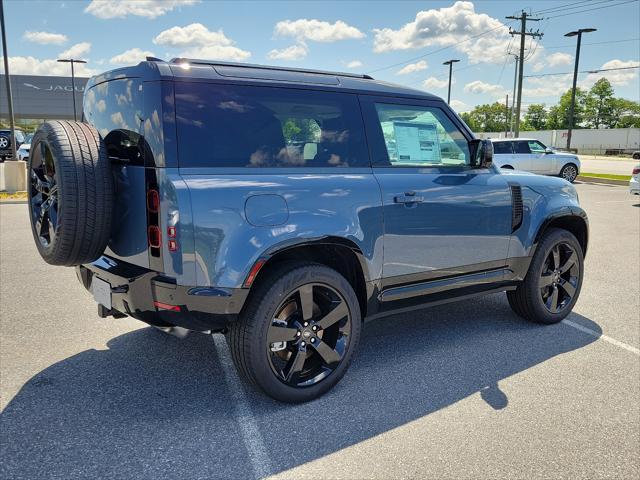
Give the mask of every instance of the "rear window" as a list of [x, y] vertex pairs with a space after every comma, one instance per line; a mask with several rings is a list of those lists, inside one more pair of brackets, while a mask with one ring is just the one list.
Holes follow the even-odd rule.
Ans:
[[511, 154], [512, 152], [512, 143], [510, 142], [496, 142], [492, 144], [494, 149], [494, 154]]
[[369, 166], [359, 105], [355, 95], [283, 88], [183, 83], [179, 82], [175, 84], [177, 128], [179, 141], [179, 162], [181, 167], [358, 167]]
[[515, 143], [515, 153], [520, 154], [530, 154], [531, 152], [529, 145], [527, 141], [518, 141], [513, 143]]

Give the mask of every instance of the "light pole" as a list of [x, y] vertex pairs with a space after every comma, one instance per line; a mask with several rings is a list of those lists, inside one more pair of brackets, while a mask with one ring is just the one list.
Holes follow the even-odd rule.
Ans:
[[449, 105], [450, 101], [451, 92], [452, 74], [452, 67], [453, 63], [461, 61], [457, 59], [452, 59], [442, 63], [444, 64], [442, 65], [449, 65], [449, 74], [448, 91], [447, 102]]
[[76, 106], [75, 91], [75, 80], [74, 65], [75, 63], [82, 64], [88, 63], [86, 61], [78, 59], [59, 59], [56, 61], [63, 63], [70, 63], [71, 65], [72, 90], [73, 106], [74, 116], [74, 120], [77, 120]]
[[9, 65], [8, 62], [8, 51], [6, 39], [4, 16], [4, 9], [3, 0], [0, 0], [0, 25], [3, 48], [3, 55], [5, 75], [8, 109], [11, 134], [13, 140], [11, 142], [12, 157], [15, 161], [17, 158], [16, 149], [15, 122], [13, 110], [13, 105], [11, 89]]
[[578, 35], [575, 59], [573, 82], [571, 101], [569, 115], [569, 119], [566, 148], [570, 151], [571, 144], [572, 130], [574, 122], [575, 103], [578, 68], [582, 33], [587, 33], [596, 31], [598, 29], [592, 28], [586, 28], [564, 34], [567, 37], [572, 37]]

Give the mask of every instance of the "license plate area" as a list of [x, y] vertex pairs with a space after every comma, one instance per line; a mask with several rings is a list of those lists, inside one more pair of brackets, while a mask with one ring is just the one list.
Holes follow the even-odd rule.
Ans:
[[111, 286], [109, 283], [94, 276], [92, 280], [91, 290], [95, 301], [108, 309], [112, 308], [111, 290]]

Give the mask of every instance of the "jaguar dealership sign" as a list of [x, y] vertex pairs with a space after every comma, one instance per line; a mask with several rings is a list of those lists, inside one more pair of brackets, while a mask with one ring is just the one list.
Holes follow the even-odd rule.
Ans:
[[[73, 101], [72, 96], [74, 92], [71, 77], [36, 76], [24, 75], [10, 75], [13, 99], [14, 115], [17, 119], [21, 118], [44, 119], [54, 118], [63, 119], [73, 119]], [[8, 118], [8, 107], [4, 87], [5, 83], [4, 75], [0, 75], [0, 85], [2, 89], [2, 95], [0, 95], [0, 118]], [[77, 105], [82, 105], [82, 97], [88, 78], [75, 77], [75, 93]]]

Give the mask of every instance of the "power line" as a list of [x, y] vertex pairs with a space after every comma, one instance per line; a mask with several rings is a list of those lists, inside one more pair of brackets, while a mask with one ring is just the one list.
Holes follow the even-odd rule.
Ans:
[[535, 11], [534, 14], [539, 15], [543, 13], [546, 14], [553, 13], [561, 11], [572, 10], [583, 8], [588, 6], [595, 5], [605, 3], [609, 3], [613, 0], [588, 1], [590, 0], [584, 1], [583, 1], [565, 5], [563, 6], [559, 6], [541, 10], [539, 11]]
[[[532, 13], [537, 15], [546, 12], [555, 10], [564, 9], [573, 5], [581, 4], [585, 4], [590, 2], [590, 0], [580, 0], [582, 1], [575, 2], [568, 4], [552, 7], [535, 11]], [[580, 8], [580, 6], [576, 6], [578, 7], [571, 7], [574, 8]]]
[[[640, 36], [639, 38], [635, 38], [616, 40], [599, 42], [585, 43], [582, 45], [598, 45], [607, 44], [620, 43], [640, 40]], [[567, 44], [567, 45], [545, 46], [545, 49], [557, 49], [562, 48], [573, 47], [573, 45], [572, 45]]]
[[545, 18], [551, 19], [558, 18], [566, 16], [592, 11], [598, 10], [602, 9], [615, 7], [630, 3], [638, 2], [638, 0], [628, 0], [619, 3], [593, 8], [577, 11], [562, 14], [549, 17]]
[[[636, 66], [620, 67], [614, 68], [600, 69], [584, 70], [578, 73], [596, 73], [608, 71], [623, 70], [632, 69], [636, 69], [640, 68], [640, 64]], [[559, 73], [555, 73], [537, 74], [523, 76], [526, 78], [551, 76], [568, 75], [573, 72], [563, 72]]]

